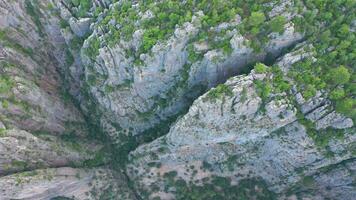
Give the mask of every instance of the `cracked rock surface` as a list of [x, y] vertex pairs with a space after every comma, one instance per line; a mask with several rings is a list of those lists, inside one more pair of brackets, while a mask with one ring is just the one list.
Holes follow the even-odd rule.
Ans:
[[[207, 28], [207, 14], [198, 8], [187, 14], [189, 20], [177, 23], [163, 39], [155, 41], [147, 51], [144, 43], [151, 44], [144, 28], [153, 19], [159, 3], [169, 1], [86, 0], [0, 0], [0, 200], [105, 200], [244, 199], [314, 199], [318, 200], [329, 199], [344, 200], [356, 197], [356, 132], [354, 119], [337, 111], [328, 89], [317, 89], [314, 96], [303, 98], [303, 91], [290, 76], [296, 63], [306, 59], [314, 62], [318, 60], [315, 44], [307, 40], [308, 32], [299, 30], [298, 19], [305, 20], [300, 12], [307, 12], [309, 17], [314, 16], [316, 9], [308, 11], [305, 1], [279, 0], [262, 1], [264, 22], [257, 27], [265, 31], [257, 34], [243, 33], [250, 20], [242, 15], [254, 13], [255, 8], [244, 7], [227, 22], [222, 22]], [[291, 86], [288, 92], [270, 90], [268, 97], [263, 97], [263, 93], [270, 89], [263, 85], [279, 78], [284, 80]], [[263, 26], [272, 24], [277, 17], [284, 17], [282, 30], [274, 32]], [[121, 14], [127, 19], [135, 18], [131, 28], [119, 21]], [[339, 31], [355, 33], [356, 25], [356, 19], [347, 29]], [[251, 67], [261, 61], [267, 69], [258, 70]], [[280, 77], [272, 72], [275, 67], [279, 69]], [[255, 44], [259, 37], [262, 37], [257, 50]], [[120, 34], [125, 32], [130, 32], [128, 39]]]

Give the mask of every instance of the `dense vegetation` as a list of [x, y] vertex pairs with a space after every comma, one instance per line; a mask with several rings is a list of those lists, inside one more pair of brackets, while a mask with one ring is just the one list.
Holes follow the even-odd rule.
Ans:
[[[323, 1], [306, 1], [307, 12], [303, 12], [303, 18], [297, 18], [294, 20], [300, 31], [304, 31], [309, 42], [313, 44], [316, 61], [309, 58], [295, 64], [289, 75], [297, 82], [299, 91], [303, 91], [303, 96], [307, 99], [315, 95], [317, 90], [325, 90], [330, 91], [330, 97], [334, 102], [337, 111], [356, 119], [356, 102], [355, 98], [356, 92], [356, 76], [355, 72], [356, 58], [356, 36], [355, 32], [351, 30], [352, 23], [354, 23], [356, 18], [356, 1], [350, 0], [327, 0]], [[299, 5], [301, 10], [302, 4]]]
[[[176, 200], [245, 200], [249, 199], [264, 200], [276, 199], [276, 195], [268, 189], [266, 184], [263, 180], [257, 179], [245, 179], [240, 181], [237, 185], [233, 184], [230, 178], [228, 177], [213, 176], [210, 178], [205, 178], [201, 180], [195, 181], [191, 181], [187, 182], [177, 176], [177, 172], [172, 171], [162, 175], [165, 181], [165, 185], [164, 192], [173, 192]], [[152, 192], [158, 192], [159, 188], [153, 184], [151, 186]], [[155, 196], [154, 200], [160, 200], [161, 198]], [[150, 193], [145, 191], [143, 195]]]
[[[300, 32], [304, 33], [308, 43], [313, 44], [303, 50], [313, 55], [296, 63], [295, 63], [288, 73], [288, 77], [292, 79], [297, 85], [298, 91], [302, 92], [303, 97], [307, 100], [315, 96], [317, 91], [327, 91], [329, 95], [329, 99], [332, 100], [337, 111], [356, 120], [356, 102], [355, 98], [356, 90], [355, 75], [356, 55], [356, 37], [355, 32], [350, 29], [356, 18], [356, 2], [348, 0], [340, 0], [338, 1], [307, 1], [305, 5], [308, 9], [304, 12], [303, 5], [300, 1], [296, 1], [301, 15], [293, 20]], [[262, 98], [266, 100], [272, 91], [277, 92], [288, 92], [291, 87], [288, 82], [284, 80], [281, 72], [276, 65], [270, 69], [274, 75], [273, 80], [257, 81], [256, 86]], [[256, 73], [264, 73], [268, 72], [267, 68], [260, 64], [255, 66]]]
[[[271, 4], [266, 4], [272, 0], [260, 0], [256, 1], [244, 0], [226, 0], [200, 1], [196, 0], [182, 1], [175, 1], [171, 0], [163, 1], [156, 1], [152, 0], [146, 1], [138, 0], [138, 7], [130, 1], [124, 0], [117, 4], [107, 13], [105, 18], [97, 25], [100, 30], [106, 33], [102, 39], [111, 47], [118, 44], [119, 40], [131, 40], [133, 35], [136, 30], [143, 30], [142, 40], [139, 49], [126, 49], [128, 55], [136, 57], [136, 62], [141, 63], [138, 56], [143, 53], [149, 53], [153, 46], [160, 42], [163, 42], [173, 35], [173, 33], [177, 26], [180, 27], [186, 22], [191, 22], [193, 15], [197, 15], [198, 11], [202, 11], [204, 16], [199, 16], [199, 22], [200, 30], [198, 34], [191, 39], [191, 43], [196, 42], [208, 42], [209, 49], [219, 49], [228, 54], [232, 51], [230, 44], [230, 40], [233, 35], [227, 34], [237, 28], [244, 36], [249, 38], [252, 46], [257, 52], [262, 45], [268, 41], [267, 36], [269, 32], [283, 32], [286, 20], [282, 15], [269, 20], [265, 14], [272, 9]], [[100, 47], [100, 43], [97, 37], [90, 39], [90, 46], [88, 49], [89, 56], [93, 58], [97, 55]], [[190, 61], [194, 62], [201, 58], [204, 52], [199, 52], [192, 46], [188, 47]], [[242, 20], [241, 24], [231, 23], [228, 27], [222, 28], [217, 28], [220, 23], [227, 22], [232, 22], [237, 20], [237, 15], [241, 16]]]

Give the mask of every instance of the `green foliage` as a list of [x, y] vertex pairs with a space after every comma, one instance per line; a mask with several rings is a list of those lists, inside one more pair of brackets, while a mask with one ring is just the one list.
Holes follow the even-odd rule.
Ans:
[[268, 98], [272, 90], [272, 88], [270, 84], [270, 83], [258, 80], [255, 80], [254, 83], [258, 94], [264, 102], [265, 101], [268, 99]]
[[195, 51], [194, 46], [191, 44], [189, 44], [187, 49], [188, 51], [188, 60], [192, 63], [193, 63], [201, 59], [203, 55], [198, 53], [199, 52]]
[[305, 176], [304, 178], [303, 176], [302, 182], [305, 187], [312, 187], [315, 183], [315, 181], [313, 177], [311, 176]]
[[84, 41], [84, 39], [76, 36], [75, 37], [74, 36], [70, 42], [70, 48], [75, 49], [73, 50], [77, 50], [81, 48]]
[[249, 21], [249, 25], [255, 28], [256, 28], [265, 22], [266, 18], [263, 12], [252, 12], [250, 17], [249, 18], [248, 23]]
[[272, 79], [273, 84], [274, 92], [279, 93], [284, 92], [288, 92], [291, 88], [291, 86], [289, 82], [285, 80], [284, 75], [279, 66], [272, 66], [273, 80]]
[[[355, 86], [354, 81], [354, 67], [356, 63], [356, 39], [355, 34], [350, 30], [351, 25], [355, 19], [356, 7], [356, 1], [340, 0], [337, 1], [329, 0], [323, 1], [309, 1], [305, 4], [307, 9], [298, 9], [302, 17], [294, 19], [297, 29], [306, 33], [308, 41], [315, 47], [313, 50], [305, 49], [308, 51], [313, 51], [316, 60], [306, 59], [294, 64], [289, 75], [297, 84], [297, 87], [307, 99], [314, 96], [317, 90], [325, 90], [330, 91], [329, 98], [333, 100], [337, 111], [350, 116], [355, 115], [350, 113], [353, 108]], [[300, 1], [297, 5], [303, 5]]]
[[13, 49], [20, 53], [23, 53], [24, 55], [33, 56], [33, 50], [30, 48], [26, 48], [19, 44], [11, 38], [8, 36], [11, 35], [11, 32], [6, 29], [2, 30], [0, 30], [0, 42], [6, 47], [12, 48]]
[[177, 172], [175, 171], [170, 171], [172, 172], [168, 172], [163, 175], [164, 178], [171, 179], [175, 178], [177, 176]]
[[100, 40], [96, 37], [92, 37], [94, 38], [89, 39], [89, 47], [85, 49], [86, 54], [90, 57], [90, 58], [95, 59], [95, 57], [99, 54], [100, 44]]
[[276, 17], [270, 21], [269, 26], [269, 27], [273, 33], [274, 32], [283, 33], [284, 31], [284, 26], [286, 22], [286, 20], [284, 16], [278, 16]]
[[336, 111], [343, 113], [348, 116], [355, 118], [356, 116], [356, 100], [351, 98], [347, 98], [340, 100], [336, 101]]
[[92, 1], [90, 0], [71, 0], [72, 5], [73, 7], [77, 7], [78, 9], [78, 11], [74, 13], [77, 18], [81, 18], [89, 16], [88, 15], [88, 11], [91, 9], [92, 5]]
[[2, 100], [1, 103], [2, 103], [2, 107], [6, 109], [8, 109], [9, 105], [9, 102], [6, 100]]
[[226, 177], [213, 176], [209, 179], [203, 180], [206, 181], [202, 184], [195, 184], [192, 182], [186, 182], [182, 179], [178, 178], [172, 179], [166, 179], [167, 186], [171, 186], [175, 189], [174, 191], [175, 199], [180, 200], [218, 200], [222, 199], [227, 200], [244, 200], [249, 199], [266, 200], [275, 199], [276, 195], [272, 192], [268, 190], [266, 183], [262, 180], [258, 179], [246, 179], [239, 181], [238, 185], [233, 185], [231, 179]]
[[4, 129], [0, 128], [0, 137], [6, 137], [7, 136], [6, 129]]
[[348, 82], [350, 79], [351, 75], [348, 69], [344, 66], [342, 66], [335, 68], [331, 69], [328, 75], [330, 82], [336, 85], [348, 83]]
[[329, 96], [330, 98], [330, 99], [334, 100], [338, 100], [343, 98], [344, 96], [345, 98], [346, 93], [345, 95], [345, 90], [343, 89], [336, 89], [332, 91], [331, 91]]
[[6, 93], [10, 92], [11, 88], [14, 86], [14, 82], [11, 80], [9, 76], [5, 75], [0, 75], [0, 94]]
[[67, 49], [65, 52], [66, 65], [69, 66], [71, 66], [74, 62], [74, 58], [71, 52]]
[[17, 160], [13, 160], [11, 163], [11, 166], [18, 169], [19, 170], [24, 170], [28, 168], [28, 164], [24, 161]]
[[[201, 30], [196, 37], [192, 38], [190, 43], [206, 41], [210, 49], [222, 49], [227, 55], [232, 52], [230, 41], [231, 37], [227, 36], [226, 31], [236, 28], [241, 29], [244, 35], [250, 37], [253, 32], [254, 49], [262, 49], [259, 47], [268, 40], [267, 37], [269, 31], [267, 27], [264, 23], [266, 18], [264, 13], [270, 10], [269, 6], [261, 5], [272, 0], [259, 0], [255, 1], [241, 0], [232, 0], [194, 1], [190, 0], [186, 1], [176, 1], [172, 0], [160, 1], [155, 1], [151, 0], [147, 1], [141, 0], [137, 1], [138, 7], [134, 7], [132, 1], [124, 0], [111, 8], [104, 18], [97, 26], [105, 33], [102, 39], [111, 46], [115, 45], [121, 40], [130, 40], [135, 30], [142, 30], [144, 31], [140, 47], [137, 49], [128, 49], [127, 52], [131, 52], [130, 54], [134, 55], [136, 63], [141, 53], [149, 53], [154, 45], [160, 42], [163, 42], [173, 35], [177, 26], [181, 26], [186, 22], [191, 22], [193, 13], [203, 10], [204, 16], [201, 17]], [[240, 26], [230, 27], [219, 30], [213, 28], [224, 22], [229, 22], [235, 18], [237, 13], [244, 19], [244, 23]], [[196, 52], [189, 48], [189, 61], [195, 62], [202, 58], [203, 52]], [[279, 29], [284, 19], [279, 17], [273, 22], [273, 30]], [[142, 13], [149, 13], [153, 14], [141, 21], [139, 17]], [[79, 5], [78, 0], [74, 5]]]
[[86, 167], [97, 167], [102, 165], [105, 164], [105, 163], [107, 159], [108, 155], [103, 149], [95, 153], [94, 158], [86, 160], [87, 161], [84, 161], [83, 165]]
[[260, 74], [265, 73], [266, 73], [268, 69], [267, 66], [261, 63], [257, 63], [254, 68], [256, 73]]
[[69, 23], [65, 20], [64, 19], [60, 19], [60, 26], [63, 30], [64, 29], [68, 27], [69, 27]]
[[43, 37], [44, 35], [43, 28], [42, 24], [40, 20], [41, 16], [42, 15], [40, 9], [36, 6], [38, 6], [37, 0], [32, 0], [34, 1], [29, 0], [25, 0], [25, 6], [27, 14], [31, 16], [31, 18], [35, 24], [37, 28], [39, 35]]
[[225, 96], [233, 96], [233, 94], [232, 89], [228, 86], [224, 84], [221, 84], [219, 85], [215, 88], [210, 90], [208, 94], [207, 95], [208, 98], [213, 100], [215, 99], [219, 99], [224, 97]]
[[306, 86], [302, 92], [303, 97], [308, 100], [309, 99], [314, 96], [315, 96], [317, 91], [315, 87], [313, 86], [315, 85], [306, 85]]

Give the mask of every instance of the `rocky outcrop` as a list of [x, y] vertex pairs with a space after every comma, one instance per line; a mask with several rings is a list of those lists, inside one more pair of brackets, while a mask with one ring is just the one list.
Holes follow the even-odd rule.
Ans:
[[59, 23], [59, 19], [54, 9], [50, 7], [51, 2], [43, 2], [26, 0], [24, 1], [1, 2], [0, 13], [1, 49], [0, 53], [1, 63], [1, 77], [0, 81], [5, 89], [0, 91], [0, 118], [7, 128], [16, 128], [36, 132], [47, 132], [58, 135], [68, 132], [74, 131], [77, 135], [83, 135], [85, 131], [85, 120], [81, 113], [74, 105], [68, 92], [67, 92], [62, 78], [61, 71], [66, 65], [67, 56], [65, 48], [66, 44], [64, 39], [61, 35]]
[[0, 138], [0, 176], [33, 169], [53, 167], [74, 166], [80, 166], [84, 165], [84, 162], [95, 158], [95, 151], [99, 151], [100, 147], [96, 145], [92, 145], [86, 144], [84, 140], [80, 143], [73, 141], [64, 141], [49, 135], [35, 136], [25, 131], [17, 130], [2, 130]]
[[[106, 165], [110, 157], [102, 147], [101, 141], [93, 141], [88, 139], [89, 134], [95, 131], [86, 118], [77, 104], [81, 104], [82, 96], [79, 77], [82, 74], [79, 55], [75, 56], [78, 51], [73, 51], [68, 46], [77, 38], [75, 34], [81, 36], [89, 30], [89, 21], [80, 19], [72, 24], [72, 31], [66, 21], [61, 18], [57, 7], [62, 1], [52, 1], [22, 0], [20, 1], [0, 1], [0, 186], [0, 199], [31, 199], [35, 200], [60, 199], [65, 197], [72, 199], [135, 199], [127, 185], [127, 181], [121, 173], [100, 166]], [[73, 101], [72, 96], [77, 97], [77, 101]]]
[[[352, 120], [336, 113], [339, 118], [319, 117], [312, 118], [307, 116], [326, 116], [331, 115], [323, 113], [324, 105], [328, 106], [328, 113], [334, 113], [332, 106], [321, 102], [329, 101], [321, 93], [309, 100], [297, 102], [284, 93], [274, 93], [267, 99], [262, 99], [259, 95], [259, 88], [255, 83], [259, 80], [269, 79], [270, 73], [259, 74], [253, 70], [252, 74], [234, 77], [196, 100], [187, 113], [174, 124], [167, 135], [158, 139], [151, 143], [141, 146], [130, 155], [130, 163], [127, 170], [136, 187], [144, 197], [151, 199], [158, 197], [165, 199], [188, 199], [194, 197], [181, 195], [181, 193], [188, 190], [192, 196], [196, 192], [191, 188], [199, 188], [199, 194], [212, 190], [219, 194], [219, 186], [227, 188], [232, 187], [236, 194], [240, 193], [239, 187], [249, 181], [252, 188], [246, 186], [246, 190], [251, 190], [255, 187], [265, 185], [262, 195], [267, 196], [272, 194], [281, 199], [300, 197], [308, 197], [314, 199], [350, 199], [355, 194], [354, 181], [354, 173], [355, 167], [354, 150], [356, 142], [355, 131]], [[284, 56], [278, 63], [282, 69], [295, 62], [292, 55], [297, 55], [298, 60], [308, 54], [300, 49]], [[312, 132], [311, 128], [301, 116], [305, 116], [315, 123], [315, 127], [319, 132]], [[336, 127], [335, 124], [342, 124], [340, 132], [325, 127]], [[338, 139], [334, 134], [342, 135], [342, 140]], [[219, 179], [223, 181], [223, 186], [217, 184]], [[316, 105], [308, 110], [307, 106], [312, 104]], [[299, 96], [299, 92], [293, 91], [294, 95]], [[207, 196], [212, 199], [218, 196]], [[227, 195], [223, 198], [229, 199]]]
[[[300, 12], [309, 11], [300, 0], [265, 1], [259, 5], [252, 1], [172, 1], [164, 6], [161, 1], [97, 0], [93, 1], [55, 0], [1, 0], [0, 8], [0, 199], [206, 199], [352, 199], [355, 195], [356, 141], [354, 120], [337, 112], [335, 102], [330, 101], [328, 87], [321, 87], [312, 98], [305, 99], [301, 90], [289, 75], [294, 64], [306, 58], [315, 61], [313, 47], [300, 31], [298, 24], [304, 20]], [[255, 69], [243, 76], [255, 62], [273, 63], [276, 67]], [[141, 142], [151, 140], [170, 127], [169, 134], [140, 146], [127, 157], [127, 153]], [[355, 31], [355, 22], [345, 27], [341, 32]], [[277, 88], [275, 79], [284, 83], [284, 89]], [[316, 13], [314, 9], [305, 15], [311, 19]], [[110, 144], [101, 144], [108, 134]], [[200, 2], [204, 2], [218, 9], [211, 9]], [[351, 46], [347, 42], [336, 48]]]
[[[192, 20], [176, 27], [166, 41], [157, 42], [148, 53], [135, 54], [143, 43], [142, 38], [145, 31], [141, 29], [135, 30], [131, 40], [121, 39], [114, 43], [115, 37], [109, 38], [113, 31], [105, 32], [107, 27], [120, 28], [120, 24], [111, 18], [107, 26], [99, 20], [93, 27], [93, 33], [84, 44], [82, 56], [85, 67], [86, 82], [91, 86], [89, 90], [98, 106], [106, 118], [105, 124], [110, 123], [115, 127], [119, 126], [116, 130], [117, 134], [125, 135], [129, 132], [134, 135], [144, 132], [165, 122], [189, 106], [192, 100], [198, 97], [206, 88], [210, 88], [218, 83], [223, 82], [229, 77], [240, 72], [242, 68], [254, 62], [263, 60], [267, 57], [272, 59], [280, 54], [283, 49], [291, 46], [302, 38], [302, 35], [296, 32], [292, 23], [286, 24], [284, 34], [271, 33], [268, 38], [269, 42], [261, 47], [262, 51], [258, 53], [246, 44], [252, 42], [240, 33], [238, 26], [242, 23], [239, 15], [236, 19], [228, 23], [222, 23], [210, 29], [227, 33], [214, 39], [226, 41], [232, 52], [226, 53], [220, 48], [211, 47], [208, 43], [202, 43], [194, 40], [202, 30], [202, 22], [205, 14], [200, 11], [193, 14]], [[152, 17], [152, 12], [137, 11], [140, 18], [134, 24], [141, 24], [146, 19]], [[268, 13], [272, 16], [278, 12], [285, 13], [289, 12], [290, 18], [294, 16], [294, 12], [282, 6], [279, 10]], [[201, 59], [190, 61], [191, 47], [201, 55]], [[106, 16], [115, 16], [115, 9], [122, 4], [112, 5]], [[88, 56], [87, 51], [95, 51], [99, 53], [93, 57]], [[115, 139], [115, 132], [110, 135]], [[98, 45], [93, 49], [92, 44]], [[138, 5], [132, 9], [139, 9]]]
[[52, 169], [38, 170], [30, 172], [26, 172], [9, 176], [2, 177], [0, 180], [1, 187], [0, 192], [0, 198], [4, 200], [17, 199], [30, 199], [37, 200], [60, 199], [114, 199], [123, 200], [130, 199], [134, 200], [135, 198], [130, 192], [123, 177], [121, 177], [115, 172], [109, 169], [103, 168], [85, 169], [63, 168], [56, 168]]

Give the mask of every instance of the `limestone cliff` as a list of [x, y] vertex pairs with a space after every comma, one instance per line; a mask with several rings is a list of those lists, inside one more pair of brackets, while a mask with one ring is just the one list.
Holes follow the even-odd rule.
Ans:
[[[97, 22], [92, 25], [93, 32], [83, 45], [82, 58], [85, 69], [85, 79], [89, 86], [89, 92], [108, 122], [103, 124], [111, 133], [112, 137], [120, 139], [120, 135], [131, 134], [136, 135], [157, 127], [167, 122], [189, 106], [192, 100], [196, 98], [206, 90], [239, 72], [250, 64], [267, 58], [271, 60], [281, 54], [284, 49], [293, 45], [302, 39], [302, 35], [296, 31], [291, 20], [297, 14], [286, 6], [293, 3], [287, 0], [277, 4], [266, 4], [266, 9], [272, 6], [280, 9], [268, 12], [268, 17], [271, 21], [275, 15], [286, 15], [288, 19], [281, 34], [272, 32], [267, 32], [268, 43], [262, 44], [258, 52], [249, 45], [254, 39], [242, 34], [238, 27], [243, 24], [241, 17], [237, 14], [231, 21], [223, 21], [208, 29], [204, 25], [204, 18], [208, 17], [208, 13], [193, 9], [192, 16], [183, 23], [169, 29], [164, 38], [156, 42], [151, 48], [145, 48], [146, 36], [150, 30], [145, 30], [146, 23], [152, 23], [159, 18], [153, 9], [143, 7], [145, 1], [138, 1], [136, 5], [132, 5], [126, 1], [120, 1], [111, 5], [104, 17], [99, 17]], [[116, 16], [125, 5], [130, 7], [127, 12], [136, 16], [134, 21], [120, 22], [121, 18]], [[132, 35], [124, 36], [126, 27], [132, 25]], [[163, 2], [157, 1], [152, 4], [161, 7]], [[177, 6], [188, 6], [181, 2]], [[207, 33], [214, 36], [208, 37], [203, 35]], [[158, 28], [163, 24], [157, 24]]]
[[[104, 151], [102, 142], [88, 139], [94, 129], [75, 102], [81, 101], [80, 82], [73, 78], [76, 74], [69, 76], [69, 67], [78, 66], [79, 61], [69, 49], [65, 39], [73, 33], [62, 32], [62, 24], [66, 22], [60, 17], [59, 9], [55, 5], [58, 1], [0, 1], [0, 186], [0, 199], [49, 199], [63, 197], [79, 199], [94, 199], [113, 196], [117, 199], [133, 199], [127, 185], [125, 177], [118, 172], [99, 167], [110, 161], [109, 154]], [[76, 95], [79, 100], [73, 101], [71, 94]]]
[[356, 194], [355, 183], [356, 163], [355, 94], [356, 4], [353, 0], [324, 1], [280, 0], [213, 0], [209, 1], [187, 0], [183, 1], [165, 0], [0, 0], [0, 199], [56, 200], [61, 199], [89, 200], [192, 199], [353, 199]]
[[[242, 199], [245, 194], [247, 199], [258, 198], [266, 199], [270, 198], [289, 199], [300, 198], [323, 199], [351, 199], [355, 193], [354, 183], [355, 175], [355, 161], [354, 157], [356, 144], [355, 131], [352, 119], [343, 116], [335, 112], [322, 92], [309, 100], [302, 100], [299, 92], [295, 88], [291, 94], [274, 92], [266, 99], [261, 99], [256, 81], [274, 79], [271, 73], [259, 73], [253, 70], [250, 74], [230, 78], [224, 85], [220, 85], [197, 99], [186, 114], [174, 124], [167, 135], [160, 138], [151, 143], [141, 146], [130, 155], [130, 163], [127, 170], [137, 189], [145, 198], [152, 199], [156, 197], [163, 199], [215, 199], [219, 198], [228, 199]], [[289, 66], [301, 59], [313, 55], [304, 51], [304, 46], [299, 46], [296, 50], [283, 57], [277, 62], [278, 66], [286, 74]], [[234, 191], [225, 195], [219, 192], [225, 191], [220, 187], [227, 188]], [[313, 134], [313, 130], [318, 130], [318, 139]]]

